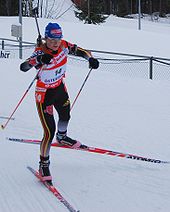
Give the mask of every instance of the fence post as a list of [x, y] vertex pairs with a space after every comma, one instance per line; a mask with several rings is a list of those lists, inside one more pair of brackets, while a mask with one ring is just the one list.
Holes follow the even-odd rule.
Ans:
[[149, 72], [149, 79], [153, 80], [153, 57], [150, 57], [150, 61]]
[[2, 40], [2, 50], [4, 50], [4, 45], [5, 47], [4, 43], [4, 40]]

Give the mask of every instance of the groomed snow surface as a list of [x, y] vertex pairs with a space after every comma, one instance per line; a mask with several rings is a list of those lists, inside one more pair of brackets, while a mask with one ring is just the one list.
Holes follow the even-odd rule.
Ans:
[[[132, 78], [115, 75], [112, 70], [108, 71], [99, 69], [92, 72], [71, 113], [72, 117], [69, 126], [68, 135], [88, 145], [141, 156], [169, 161], [170, 157], [170, 81], [142, 79], [137, 77]], [[124, 211], [139, 212], [170, 212], [170, 164], [157, 164], [83, 152], [52, 147], [50, 156], [51, 160], [51, 170], [54, 184], [62, 194], [74, 207], [82, 212], [120, 212]], [[42, 128], [36, 110], [34, 99], [34, 84], [22, 103], [14, 115], [15, 120], [11, 120], [5, 129], [0, 131], [0, 211], [7, 212], [31, 212], [35, 211], [42, 212], [64, 212], [68, 211], [27, 169], [27, 165], [37, 169], [39, 160], [39, 145], [33, 145], [8, 142], [5, 137], [42, 139]], [[63, 27], [65, 39], [84, 47], [92, 49], [157, 56], [170, 58], [169, 39], [169, 25], [149, 22], [142, 22], [142, 30], [138, 31], [133, 20], [124, 20], [113, 18], [101, 26], [93, 26], [67, 20], [58, 21]], [[33, 79], [36, 73], [34, 69], [26, 73], [19, 72], [19, 64], [24, 60], [14, 59], [0, 59], [1, 74], [0, 93], [0, 116], [9, 116], [12, 112]], [[68, 64], [66, 82], [70, 95], [72, 103], [89, 70], [87, 66], [77, 66], [73, 64]], [[24, 17], [24, 40], [34, 42], [37, 35], [34, 19]], [[17, 22], [18, 18], [0, 17], [0, 24], [2, 31], [0, 36], [10, 38], [10, 26], [13, 22]], [[55, 20], [40, 19], [40, 23], [42, 34], [47, 23]], [[0, 124], [4, 124], [7, 120], [0, 118]], [[56, 121], [58, 118], [55, 113]]]

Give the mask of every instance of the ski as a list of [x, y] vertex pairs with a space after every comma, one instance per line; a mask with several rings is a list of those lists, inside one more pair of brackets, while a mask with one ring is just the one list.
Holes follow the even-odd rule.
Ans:
[[[142, 161], [154, 163], [161, 164], [169, 164], [170, 162], [170, 161], [166, 161], [155, 159], [153, 159], [146, 157], [136, 155], [127, 153], [123, 153], [110, 150], [99, 148], [95, 147], [87, 146], [87, 148], [78, 148], [73, 150], [80, 150], [86, 152], [88, 152], [100, 154], [107, 155], [115, 157], [125, 158], [129, 159]], [[35, 144], [39, 144], [42, 142], [39, 140], [24, 139], [12, 138], [7, 138], [7, 140], [15, 142], [24, 143]], [[70, 147], [65, 145], [61, 145], [55, 142], [51, 144], [51, 146], [56, 147], [58, 147], [68, 149], [73, 149]]]
[[0, 116], [0, 119], [6, 119], [15, 120], [15, 118], [10, 118], [6, 116]]
[[42, 180], [41, 176], [40, 176], [38, 171], [34, 170], [32, 167], [28, 166], [27, 167], [29, 171], [30, 169], [30, 172], [34, 174], [42, 183], [50, 192], [52, 192], [53, 195], [67, 208], [69, 212], [80, 212], [78, 209], [78, 211], [75, 209], [70, 204], [62, 195], [58, 190], [57, 188], [52, 185], [51, 185], [45, 181]]

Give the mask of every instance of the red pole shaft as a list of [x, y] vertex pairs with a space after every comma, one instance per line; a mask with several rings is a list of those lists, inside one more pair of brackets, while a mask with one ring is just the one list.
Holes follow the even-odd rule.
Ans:
[[23, 100], [30, 89], [34, 82], [37, 78], [38, 73], [36, 76], [30, 84], [28, 88], [25, 92], [21, 99], [20, 100], [12, 113], [4, 125], [1, 125], [1, 128], [4, 129], [5, 129], [9, 122], [12, 118], [12, 117], [16, 111]]

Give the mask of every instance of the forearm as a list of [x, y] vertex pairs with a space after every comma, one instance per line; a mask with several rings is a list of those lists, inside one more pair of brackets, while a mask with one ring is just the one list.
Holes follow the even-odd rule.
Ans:
[[27, 72], [29, 70], [33, 67], [37, 68], [36, 69], [40, 67], [42, 65], [40, 61], [37, 60], [37, 57], [40, 55], [42, 55], [42, 52], [40, 51], [35, 51], [30, 58], [29, 58], [20, 65], [20, 70], [24, 72]]
[[72, 43], [66, 41], [67, 45], [68, 45], [69, 53], [70, 54], [77, 56], [83, 57], [84, 58], [88, 60], [89, 60], [90, 57], [92, 57], [91, 52], [86, 50], [82, 48], [77, 46], [76, 44], [72, 44]]
[[92, 56], [91, 52], [86, 50], [79, 47], [77, 47], [76, 54], [76, 55], [84, 58], [88, 60], [89, 60], [90, 56], [91, 58]]

